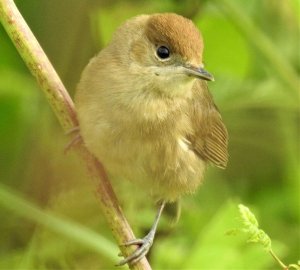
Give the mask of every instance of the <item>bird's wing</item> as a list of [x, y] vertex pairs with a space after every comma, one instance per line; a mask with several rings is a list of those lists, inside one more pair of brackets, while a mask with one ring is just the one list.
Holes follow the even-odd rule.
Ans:
[[193, 87], [193, 98], [191, 103], [189, 115], [193, 126], [193, 133], [187, 135], [187, 139], [191, 142], [191, 148], [199, 157], [212, 163], [218, 167], [225, 168], [228, 160], [228, 153], [227, 149], [228, 143], [228, 135], [227, 130], [223, 122], [220, 114], [216, 106], [213, 101], [213, 99], [207, 88], [206, 82], [198, 80]]

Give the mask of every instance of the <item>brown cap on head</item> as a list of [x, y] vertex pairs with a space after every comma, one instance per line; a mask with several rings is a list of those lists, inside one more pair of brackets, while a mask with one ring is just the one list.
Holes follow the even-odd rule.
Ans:
[[165, 13], [163, 14], [155, 14], [150, 16], [147, 23], [146, 28], [146, 35], [153, 44], [158, 45], [164, 45], [170, 47], [171, 53], [180, 54], [184, 59], [193, 60], [191, 59], [201, 60], [203, 45], [202, 39], [199, 31], [193, 23], [192, 21], [179, 15], [171, 13]]

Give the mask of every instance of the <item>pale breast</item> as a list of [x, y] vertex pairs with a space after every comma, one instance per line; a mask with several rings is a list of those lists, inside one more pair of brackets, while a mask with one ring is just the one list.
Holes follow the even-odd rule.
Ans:
[[123, 134], [119, 132], [118, 136], [98, 134], [98, 139], [104, 143], [100, 146], [98, 142], [96, 146], [90, 146], [94, 153], [103, 163], [109, 174], [116, 179], [126, 179], [136, 183], [149, 192], [156, 200], [163, 199], [170, 201], [174, 201], [184, 194], [193, 193], [200, 184], [205, 167], [205, 163], [189, 148], [189, 143], [182, 136], [178, 136], [174, 131], [165, 136], [153, 138], [136, 137], [133, 139], [130, 132], [124, 132]]
[[81, 130], [81, 134], [89, 150], [101, 161], [111, 177], [119, 179], [126, 179], [139, 184], [142, 188], [147, 190], [157, 199], [164, 199], [170, 201], [176, 200], [184, 194], [194, 192], [200, 184], [205, 167], [205, 162], [198, 157], [190, 148], [185, 135], [191, 132], [191, 121], [186, 112], [186, 101], [168, 100], [154, 100], [152, 97], [146, 100], [143, 96], [141, 102], [136, 101], [132, 107], [115, 102], [114, 107], [104, 100], [107, 96], [103, 95], [100, 99], [90, 101], [87, 105], [81, 104], [77, 106]]

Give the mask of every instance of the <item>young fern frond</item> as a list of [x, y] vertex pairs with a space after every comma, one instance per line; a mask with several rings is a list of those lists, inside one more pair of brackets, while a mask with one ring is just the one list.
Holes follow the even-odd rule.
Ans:
[[271, 249], [271, 240], [270, 238], [263, 230], [259, 229], [259, 225], [257, 220], [255, 216], [249, 209], [249, 208], [241, 204], [238, 206], [243, 226], [244, 226], [242, 230], [244, 232], [249, 236], [248, 241], [249, 242], [254, 243], [258, 243], [262, 245], [266, 251], [270, 251]]
[[249, 208], [241, 204], [238, 205], [238, 206], [240, 214], [240, 218], [243, 225], [243, 228], [239, 230], [234, 230], [237, 231], [241, 231], [245, 233], [248, 237], [247, 243], [248, 242], [261, 244], [267, 252], [269, 252], [271, 255], [281, 267], [281, 268], [285, 270], [292, 269], [300, 270], [300, 263], [294, 264], [285, 265], [277, 256], [272, 249], [272, 243], [270, 237], [263, 230], [259, 228], [259, 224], [255, 216], [250, 210]]

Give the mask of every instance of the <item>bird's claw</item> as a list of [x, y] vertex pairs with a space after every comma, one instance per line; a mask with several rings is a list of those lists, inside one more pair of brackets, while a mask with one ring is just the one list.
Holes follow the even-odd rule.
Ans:
[[69, 130], [66, 134], [67, 135], [72, 135], [73, 137], [70, 142], [66, 145], [64, 150], [64, 154], [67, 154], [71, 148], [78, 144], [78, 143], [82, 141], [82, 136], [81, 138], [79, 126], [77, 126]]
[[120, 261], [117, 265], [117, 266], [121, 266], [126, 264], [127, 263], [134, 264], [142, 259], [149, 251], [153, 243], [153, 237], [151, 237], [147, 235], [147, 236], [142, 239], [134, 239], [127, 242], [121, 245], [122, 246], [138, 245], [138, 247], [132, 254]]

